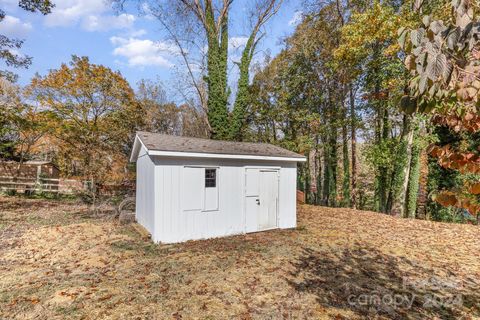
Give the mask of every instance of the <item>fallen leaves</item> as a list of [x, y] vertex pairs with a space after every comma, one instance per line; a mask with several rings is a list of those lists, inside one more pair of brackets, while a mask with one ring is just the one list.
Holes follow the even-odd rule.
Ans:
[[[480, 301], [478, 292], [480, 268], [476, 254], [479, 249], [480, 228], [466, 225], [447, 224], [396, 218], [380, 214], [347, 209], [299, 206], [298, 230], [280, 230], [173, 245], [154, 245], [144, 239], [130, 226], [122, 226], [111, 221], [71, 214], [65, 218], [65, 212], [73, 209], [81, 211], [78, 205], [56, 202], [24, 200], [24, 210], [16, 198], [0, 198], [0, 207], [9, 212], [11, 203], [15, 203], [15, 214], [7, 214], [7, 227], [17, 232], [0, 233], [0, 318], [33, 318], [42, 316], [48, 318], [157, 318], [161, 319], [222, 318], [250, 319], [279, 318], [361, 319], [369, 316], [381, 319], [391, 318], [394, 311], [401, 318], [443, 318], [480, 313], [480, 306], [470, 301]], [[462, 281], [461, 291], [469, 305], [468, 313], [462, 308], [444, 310], [419, 308], [413, 309], [397, 308], [392, 311], [385, 306], [369, 306], [371, 310], [348, 305], [348, 294], [402, 289], [402, 277], [420, 281], [432, 277]], [[46, 222], [39, 225], [27, 223], [40, 216]], [[13, 238], [18, 245], [11, 245]]]

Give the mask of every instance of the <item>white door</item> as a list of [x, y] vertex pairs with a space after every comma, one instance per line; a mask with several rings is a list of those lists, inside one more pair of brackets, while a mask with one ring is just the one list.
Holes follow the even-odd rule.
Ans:
[[268, 170], [260, 170], [259, 181], [259, 196], [257, 201], [258, 209], [258, 215], [257, 220], [258, 226], [258, 230], [264, 230], [271, 229], [277, 227], [278, 196], [278, 171]]

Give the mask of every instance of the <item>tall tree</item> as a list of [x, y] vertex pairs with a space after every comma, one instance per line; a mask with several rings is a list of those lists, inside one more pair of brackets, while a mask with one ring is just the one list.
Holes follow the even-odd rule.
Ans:
[[[230, 89], [227, 84], [228, 78], [228, 53], [230, 21], [229, 16], [234, 0], [215, 1], [211, 0], [191, 0], [155, 1], [148, 1], [150, 8], [150, 13], [156, 16], [169, 35], [170, 40], [177, 46], [202, 105], [207, 115], [210, 132], [210, 136], [215, 139], [234, 139], [241, 140], [246, 121], [246, 111], [248, 100], [249, 70], [256, 47], [262, 35], [261, 29], [269, 19], [278, 12], [283, 0], [252, 0], [253, 5], [246, 6], [252, 26], [238, 66], [240, 71], [236, 98], [232, 111], [230, 111], [229, 104]], [[199, 79], [196, 75], [191, 61], [196, 54], [198, 60], [204, 60], [198, 57], [204, 54], [206, 59], [206, 71], [203, 78]], [[201, 81], [207, 81], [207, 96], [203, 96]], [[117, 0], [116, 3], [123, 3], [123, 0]]]
[[[52, 142], [58, 144], [59, 154], [67, 155], [69, 160], [74, 161], [80, 165], [80, 174], [89, 179], [93, 191], [97, 190], [96, 185], [105, 181], [111, 177], [112, 166], [119, 164], [125, 165], [131, 140], [141, 116], [138, 106], [134, 99], [134, 93], [127, 82], [119, 72], [115, 72], [106, 67], [90, 63], [89, 58], [73, 56], [69, 65], [63, 63], [59, 69], [52, 70], [45, 76], [36, 75], [31, 82], [26, 92], [42, 106], [50, 115], [46, 127], [47, 133], [54, 138]], [[68, 173], [68, 167], [64, 167], [64, 172]]]
[[[26, 55], [19, 54], [17, 50], [21, 48], [23, 44], [23, 40], [10, 38], [0, 34], [0, 58], [8, 67], [19, 68], [26, 68], [31, 64], [32, 58]], [[20, 0], [18, 3], [19, 7], [27, 11], [34, 12], [39, 12], [45, 15], [50, 13], [54, 5], [50, 0]], [[17, 78], [16, 74], [7, 70], [0, 70], [0, 77], [6, 78], [10, 81], [15, 82]], [[6, 16], [5, 10], [0, 9], [0, 22], [4, 20]]]
[[352, 170], [351, 171], [351, 207], [356, 210], [357, 206], [357, 177], [358, 179], [357, 172], [357, 140], [356, 135], [357, 121], [357, 117], [355, 109], [355, 90], [351, 84], [349, 94], [350, 111], [351, 131], [351, 166]]
[[251, 13], [251, 19], [255, 20], [255, 22], [242, 54], [240, 63], [238, 64], [240, 73], [235, 101], [231, 118], [231, 122], [229, 130], [229, 140], [243, 140], [243, 134], [246, 122], [246, 115], [249, 98], [249, 90], [248, 92], [250, 77], [250, 65], [255, 52], [256, 47], [262, 36], [259, 36], [261, 28], [269, 19], [277, 13], [283, 0], [271, 1], [273, 0], [262, 0], [256, 2], [254, 13]]
[[[402, 173], [406, 172], [406, 165], [405, 156], [410, 150], [407, 145], [402, 153], [403, 138], [408, 136], [399, 118], [399, 100], [403, 92], [403, 87], [406, 81], [401, 61], [398, 57], [398, 47], [396, 47], [396, 31], [398, 27], [409, 23], [410, 15], [406, 8], [400, 6], [394, 1], [379, 3], [367, 4], [357, 4], [358, 8], [353, 9], [349, 20], [342, 29], [342, 39], [341, 44], [334, 54], [341, 65], [347, 65], [351, 72], [350, 83], [358, 82], [363, 93], [363, 106], [369, 119], [369, 123], [373, 134], [372, 139], [367, 141], [367, 160], [375, 169], [375, 202], [374, 209], [386, 213], [392, 213], [393, 208], [399, 207], [398, 201], [404, 201], [404, 197], [399, 195], [402, 191], [403, 182]], [[352, 133], [352, 140], [356, 135]]]
[[16, 157], [15, 149], [17, 144], [18, 130], [17, 124], [22, 117], [22, 113], [24, 112], [24, 103], [21, 94], [20, 87], [13, 84], [6, 79], [0, 78], [0, 106], [1, 104], [0, 113], [0, 157], [3, 159], [15, 159]]

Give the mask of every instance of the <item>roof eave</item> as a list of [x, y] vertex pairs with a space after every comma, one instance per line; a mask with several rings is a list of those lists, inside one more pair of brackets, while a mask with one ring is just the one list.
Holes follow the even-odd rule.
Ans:
[[[136, 162], [140, 151], [141, 147], [143, 144], [141, 141], [141, 140], [137, 134], [135, 137], [133, 146], [129, 161], [132, 162]], [[146, 147], [145, 149], [148, 151], [148, 150]]]
[[274, 161], [297, 162], [306, 162], [306, 157], [289, 157], [273, 156], [251, 155], [229, 154], [208, 153], [186, 152], [167, 151], [153, 150], [147, 150], [148, 154], [151, 156], [175, 157], [200, 158], [207, 158], [228, 159], [251, 160], [267, 160]]

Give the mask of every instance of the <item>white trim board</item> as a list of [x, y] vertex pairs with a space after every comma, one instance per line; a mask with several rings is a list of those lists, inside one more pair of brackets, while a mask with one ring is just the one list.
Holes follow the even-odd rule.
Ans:
[[228, 154], [201, 153], [187, 152], [157, 151], [159, 150], [147, 150], [148, 154], [151, 156], [176, 157], [193, 158], [207, 158], [230, 159], [236, 159], [259, 160], [284, 161], [305, 162], [306, 158], [277, 157], [269, 156], [242, 155]]

